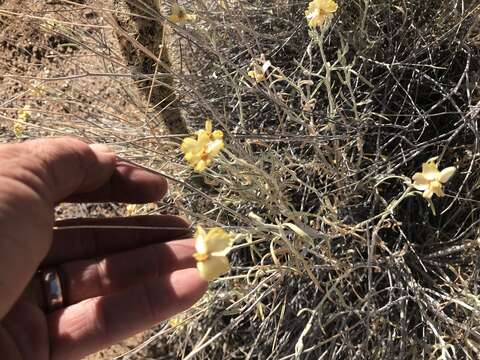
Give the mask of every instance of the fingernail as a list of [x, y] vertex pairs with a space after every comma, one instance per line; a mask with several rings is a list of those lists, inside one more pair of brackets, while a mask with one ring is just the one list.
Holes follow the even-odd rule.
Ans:
[[89, 144], [90, 148], [95, 152], [102, 153], [109, 153], [113, 154], [114, 152], [108, 145], [104, 144]]

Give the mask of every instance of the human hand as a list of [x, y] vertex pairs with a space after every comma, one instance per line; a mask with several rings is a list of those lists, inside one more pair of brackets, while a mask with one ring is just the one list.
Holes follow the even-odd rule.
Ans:
[[[79, 202], [101, 202], [112, 201], [138, 203], [150, 202], [161, 199], [167, 190], [166, 181], [157, 175], [116, 160], [115, 155], [98, 146], [90, 146], [76, 139], [63, 138], [31, 141], [20, 144], [0, 145], [0, 353], [3, 360], [78, 359], [150, 327], [193, 305], [206, 290], [206, 283], [199, 276], [195, 268], [193, 240], [184, 238], [188, 235], [188, 224], [178, 217], [165, 215], [142, 217], [103, 219], [73, 219], [54, 223], [54, 206], [62, 201]], [[61, 274], [64, 306], [50, 313], [45, 310], [43, 291], [35, 273], [38, 268], [52, 268]]]

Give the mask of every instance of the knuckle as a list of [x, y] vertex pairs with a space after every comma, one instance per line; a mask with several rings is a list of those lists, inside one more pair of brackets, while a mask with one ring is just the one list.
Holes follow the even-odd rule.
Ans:
[[43, 157], [48, 160], [52, 160], [58, 157], [72, 155], [86, 155], [91, 152], [89, 146], [84, 142], [76, 138], [72, 137], [60, 137], [62, 138], [46, 139], [39, 139], [28, 143], [30, 148], [33, 153]]
[[51, 139], [39, 139], [25, 142], [21, 144], [6, 145], [0, 149], [0, 175], [17, 181], [27, 186], [48, 203], [53, 202], [53, 193], [66, 193], [68, 189], [74, 188], [84, 180], [80, 175], [85, 174], [87, 169], [95, 162], [95, 156], [88, 145], [81, 140], [71, 137], [64, 137]]

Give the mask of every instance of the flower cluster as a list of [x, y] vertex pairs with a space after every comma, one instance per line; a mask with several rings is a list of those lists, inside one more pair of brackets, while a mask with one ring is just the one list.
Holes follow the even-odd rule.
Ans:
[[338, 6], [334, 0], [314, 0], [309, 3], [308, 9], [305, 11], [305, 15], [308, 22], [308, 26], [313, 28], [314, 27], [321, 27], [324, 23], [327, 18], [332, 14], [338, 10]]
[[172, 4], [171, 14], [168, 19], [170, 21], [176, 24], [182, 25], [183, 24], [196, 21], [197, 17], [195, 14], [188, 14], [184, 7], [179, 6], [178, 4], [174, 4], [173, 6]]
[[181, 145], [181, 150], [183, 151], [185, 160], [198, 172], [203, 172], [224, 147], [223, 136], [223, 132], [219, 130], [212, 131], [212, 122], [208, 119], [205, 124], [205, 128], [196, 132], [197, 139], [191, 138], [185, 138]]

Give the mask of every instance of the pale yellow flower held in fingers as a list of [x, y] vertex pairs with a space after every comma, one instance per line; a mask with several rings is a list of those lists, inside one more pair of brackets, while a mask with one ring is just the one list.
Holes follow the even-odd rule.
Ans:
[[445, 195], [443, 191], [443, 185], [453, 176], [456, 171], [456, 167], [448, 167], [440, 171], [437, 166], [436, 161], [437, 157], [430, 159], [426, 162], [422, 164], [422, 172], [414, 174], [412, 178], [413, 182], [413, 187], [418, 190], [423, 191], [423, 197], [429, 200], [432, 198], [433, 194], [437, 195], [438, 197], [442, 197]]
[[224, 147], [223, 136], [223, 132], [219, 130], [212, 131], [212, 122], [208, 119], [205, 124], [205, 129], [197, 131], [197, 139], [191, 138], [185, 138], [181, 145], [181, 150], [183, 151], [185, 160], [198, 172], [203, 172], [212, 161], [220, 152]]
[[308, 22], [308, 26], [313, 28], [314, 27], [321, 27], [324, 23], [328, 16], [329, 16], [338, 10], [338, 6], [335, 1], [331, 0], [314, 0], [309, 3], [308, 9], [305, 11], [305, 15]]
[[193, 256], [197, 262], [197, 268], [202, 278], [208, 281], [211, 281], [217, 278], [221, 275], [229, 271], [230, 267], [228, 259], [226, 256], [231, 249], [233, 242], [232, 236], [221, 228], [214, 228], [207, 232], [202, 227], [198, 226], [195, 236], [195, 246], [196, 252]]
[[198, 17], [194, 14], [188, 14], [184, 7], [179, 6], [178, 4], [174, 4], [173, 6], [172, 4], [171, 14], [168, 19], [172, 22], [178, 24], [184, 24], [190, 22], [195, 22], [197, 18]]

